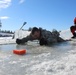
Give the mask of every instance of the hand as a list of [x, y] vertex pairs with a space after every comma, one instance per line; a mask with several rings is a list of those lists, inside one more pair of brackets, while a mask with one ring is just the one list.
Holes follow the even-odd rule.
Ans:
[[41, 38], [39, 42], [40, 45], [47, 45], [47, 43], [46, 39], [42, 38]]
[[21, 42], [21, 39], [16, 39], [16, 43], [19, 44], [21, 44], [22, 40]]

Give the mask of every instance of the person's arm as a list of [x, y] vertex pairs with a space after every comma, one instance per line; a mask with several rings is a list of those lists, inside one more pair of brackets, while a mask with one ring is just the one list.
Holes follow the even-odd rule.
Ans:
[[25, 44], [26, 42], [34, 40], [31, 35], [28, 36], [21, 39], [16, 39], [16, 43], [19, 44]]

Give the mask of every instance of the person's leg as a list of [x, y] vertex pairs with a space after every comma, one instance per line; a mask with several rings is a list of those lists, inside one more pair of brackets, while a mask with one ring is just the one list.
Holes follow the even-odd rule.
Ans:
[[70, 30], [72, 33], [73, 34], [75, 30], [75, 26], [72, 26], [71, 25]]
[[76, 26], [71, 26], [70, 29], [71, 33], [72, 31], [73, 37], [71, 38], [75, 38], [76, 36]]

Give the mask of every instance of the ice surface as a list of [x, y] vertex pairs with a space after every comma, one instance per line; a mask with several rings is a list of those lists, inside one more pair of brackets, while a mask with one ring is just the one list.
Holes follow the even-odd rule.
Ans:
[[[66, 43], [56, 44], [52, 46], [48, 47], [44, 46], [40, 46], [37, 44], [36, 46], [32, 45], [18, 45], [14, 44], [8, 45], [0, 45], [0, 74], [3, 75], [40, 75], [38, 74], [43, 75], [41, 74], [46, 75], [51, 75], [49, 74], [54, 75], [76, 75], [76, 43], [73, 44], [73, 42], [68, 42]], [[13, 54], [12, 50], [14, 49], [26, 49], [27, 51], [27, 53], [26, 54], [22, 56]]]

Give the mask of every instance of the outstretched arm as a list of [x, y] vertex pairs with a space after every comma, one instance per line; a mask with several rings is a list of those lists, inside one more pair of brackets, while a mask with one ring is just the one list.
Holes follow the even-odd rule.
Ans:
[[31, 35], [28, 36], [21, 39], [16, 39], [16, 43], [19, 44], [25, 44], [26, 42], [34, 40]]

